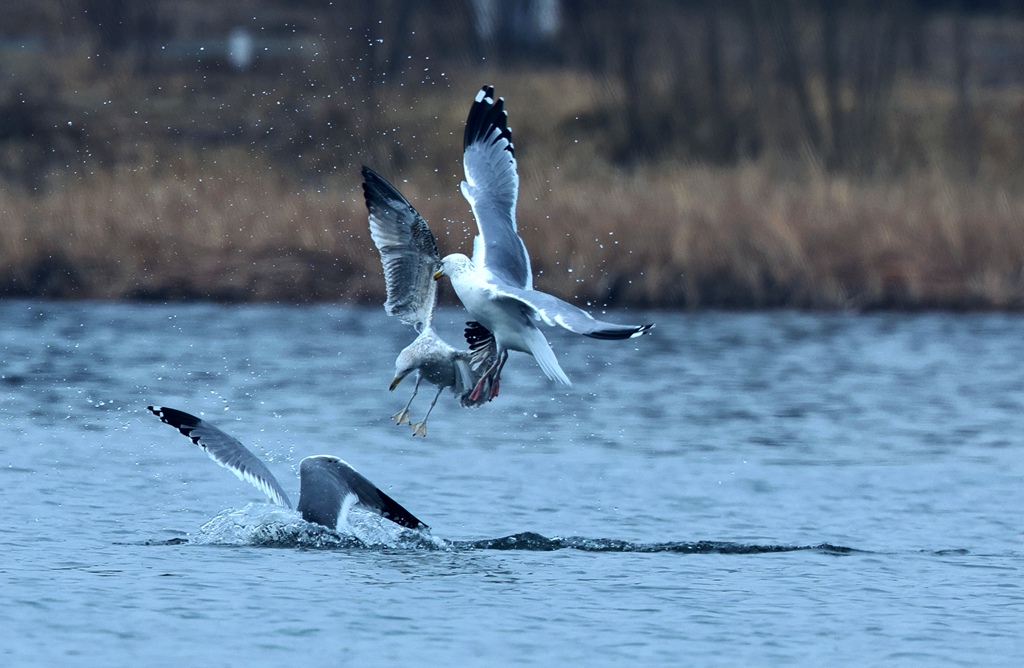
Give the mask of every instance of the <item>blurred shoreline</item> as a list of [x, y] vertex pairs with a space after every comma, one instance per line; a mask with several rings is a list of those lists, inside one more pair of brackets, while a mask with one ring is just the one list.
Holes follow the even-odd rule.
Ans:
[[[542, 181], [526, 155], [520, 157], [524, 180], [518, 212], [520, 230], [532, 257], [538, 287], [587, 307], [885, 309], [1020, 309], [1024, 304], [1024, 230], [1021, 225], [1024, 197], [960, 184], [941, 178], [861, 184], [817, 173], [805, 181], [775, 179], [765, 167], [644, 169], [605, 179]], [[126, 172], [91, 178], [40, 197], [0, 192], [0, 209], [7, 220], [0, 234], [0, 295], [70, 299], [188, 300], [383, 303], [384, 287], [378, 254], [369, 237], [358, 172], [354, 169], [331, 185], [294, 191], [270, 175], [236, 165], [195, 177]], [[442, 252], [469, 252], [475, 228], [468, 206], [457, 191], [458, 176], [388, 174], [430, 223]], [[453, 304], [450, 289], [442, 288], [442, 300]]]
[[[6, 38], [8, 77], [0, 93], [0, 297], [380, 303], [385, 296], [378, 255], [369, 238], [358, 168], [365, 163], [393, 182], [427, 219], [443, 253], [470, 250], [475, 227], [459, 188], [464, 117], [479, 85], [490, 82], [506, 100], [520, 167], [519, 227], [533, 260], [537, 287], [586, 307], [1024, 310], [1024, 82], [998, 79], [999, 62], [1016, 63], [1024, 22], [943, 14], [916, 15], [918, 31], [897, 32], [899, 13], [865, 23], [860, 14], [730, 14], [741, 2], [705, 12], [643, 16], [625, 32], [609, 32], [601, 65], [574, 66], [571, 46], [546, 61], [480, 65], [479, 57], [425, 41], [400, 59], [391, 34], [332, 58], [322, 56], [336, 43], [307, 36], [272, 38], [282, 57], [242, 71], [200, 40], [163, 47], [164, 59], [203, 52], [187, 70], [127, 50], [97, 51], [103, 40], [69, 27], [54, 41]], [[803, 44], [799, 60], [754, 38], [781, 32]], [[893, 58], [891, 72], [856, 78], [858, 63], [881, 54]], [[623, 35], [651, 35], [636, 54], [622, 51]], [[912, 57], [915, 42], [932, 51], [930, 71]], [[683, 32], [695, 39], [688, 56], [672, 49]], [[828, 35], [845, 44], [830, 66]], [[609, 3], [596, 3], [589, 16], [603, 12], [617, 30]], [[217, 30], [229, 34], [231, 16]], [[764, 62], [750, 62], [764, 48]]]

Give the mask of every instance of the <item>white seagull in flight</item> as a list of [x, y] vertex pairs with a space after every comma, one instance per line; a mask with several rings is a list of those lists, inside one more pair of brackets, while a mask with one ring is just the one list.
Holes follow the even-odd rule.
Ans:
[[436, 280], [448, 275], [459, 298], [471, 316], [494, 335], [497, 348], [496, 360], [485, 370], [468, 398], [475, 401], [486, 393], [493, 395], [498, 391], [500, 373], [507, 359], [509, 349], [531, 354], [549, 379], [571, 385], [537, 323], [556, 326], [597, 339], [626, 339], [640, 336], [654, 325], [622, 325], [599, 321], [588, 313], [556, 297], [533, 289], [530, 259], [522, 239], [518, 236], [515, 213], [519, 182], [515, 156], [503, 98], [495, 99], [493, 86], [485, 86], [477, 94], [467, 118], [464, 140], [464, 167], [466, 179], [461, 183], [461, 192], [471, 206], [478, 228], [474, 243], [472, 259], [461, 253], [448, 254], [432, 277]]

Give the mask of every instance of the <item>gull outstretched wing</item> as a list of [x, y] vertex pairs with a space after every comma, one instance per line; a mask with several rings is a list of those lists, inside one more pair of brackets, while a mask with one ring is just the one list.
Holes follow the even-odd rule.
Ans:
[[510, 129], [507, 124], [507, 113], [503, 108], [503, 99], [494, 100], [494, 86], [485, 86], [478, 92], [467, 118], [464, 139], [464, 167], [466, 179], [461, 185], [461, 191], [473, 210], [479, 233], [474, 242], [473, 261], [479, 266], [483, 266], [499, 281], [520, 289], [532, 289], [532, 272], [526, 247], [518, 235], [515, 217], [519, 180]]
[[440, 258], [435, 239], [424, 219], [394, 187], [370, 168], [364, 166], [362, 170], [364, 195], [368, 211], [371, 236], [380, 253], [386, 285], [387, 299], [385, 303], [386, 312], [415, 327], [418, 332], [430, 324], [436, 300], [436, 283], [431, 276], [439, 265]]
[[399, 525], [413, 529], [427, 529], [427, 525], [418, 519], [343, 460], [332, 455], [317, 455], [304, 458], [300, 464], [301, 494], [297, 509], [307, 521], [318, 523], [333, 528], [337, 525], [338, 517], [346, 503], [358, 502], [366, 508]]
[[218, 464], [234, 473], [238, 478], [251, 484], [265, 494], [273, 503], [288, 508], [292, 508], [290, 500], [273, 475], [262, 461], [236, 439], [210, 424], [195, 416], [176, 409], [156, 406], [147, 406], [149, 410], [163, 422], [175, 428], [205, 450], [208, 456]]

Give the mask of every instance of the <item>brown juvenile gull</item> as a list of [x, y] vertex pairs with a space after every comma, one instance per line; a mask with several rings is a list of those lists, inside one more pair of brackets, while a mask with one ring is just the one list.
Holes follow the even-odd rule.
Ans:
[[461, 253], [446, 255], [434, 275], [435, 280], [448, 275], [459, 298], [471, 316], [494, 335], [497, 351], [494, 361], [483, 373], [469, 397], [472, 401], [488, 394], [486, 383], [491, 383], [491, 393], [497, 389], [501, 371], [511, 350], [526, 352], [534, 357], [548, 378], [567, 385], [571, 385], [537, 323], [561, 327], [575, 333], [598, 339], [625, 339], [640, 336], [654, 325], [622, 325], [599, 321], [588, 313], [556, 297], [533, 289], [531, 264], [525, 245], [518, 235], [515, 212], [519, 181], [515, 156], [503, 98], [495, 99], [493, 86], [485, 86], [477, 94], [467, 118], [464, 139], [464, 169], [466, 178], [461, 185], [461, 192], [471, 206], [478, 230], [474, 242], [472, 259]]
[[399, 424], [409, 422], [408, 411], [423, 379], [436, 386], [437, 390], [423, 419], [412, 424], [413, 435], [426, 436], [426, 421], [442, 391], [449, 387], [465, 407], [478, 406], [496, 396], [488, 380], [484, 381], [490, 391], [483, 397], [479, 392], [471, 399], [470, 394], [481, 379], [482, 370], [490, 367], [496, 357], [496, 346], [490, 332], [476, 322], [467, 323], [465, 334], [469, 347], [468, 351], [455, 349], [440, 337], [431, 326], [436, 300], [437, 286], [431, 275], [441, 264], [435, 239], [424, 219], [393, 185], [365, 165], [362, 169], [364, 195], [368, 211], [371, 236], [381, 255], [387, 294], [385, 309], [387, 313], [414, 327], [418, 334], [415, 340], [400, 352], [395, 363], [395, 375], [390, 385], [392, 391], [409, 373], [416, 372], [416, 382], [413, 393], [404, 408], [392, 417]]
[[[412, 529], [429, 529], [426, 525], [340, 458], [329, 455], [313, 455], [300, 460], [300, 492], [297, 510], [306, 521], [335, 530], [340, 522], [345, 525], [350, 508], [357, 504], [399, 525]], [[271, 502], [288, 509], [293, 507], [277, 480], [262, 461], [236, 439], [209, 423], [193, 415], [172, 408], [148, 406], [149, 410], [163, 422], [175, 428], [205, 450], [212, 460], [263, 492]]]

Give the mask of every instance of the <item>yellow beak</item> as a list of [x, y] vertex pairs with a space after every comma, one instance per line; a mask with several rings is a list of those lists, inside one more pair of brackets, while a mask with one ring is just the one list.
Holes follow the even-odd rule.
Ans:
[[404, 378], [404, 376], [396, 376], [391, 383], [389, 387], [390, 392], [394, 390]]
[[438, 280], [445, 275], [443, 269], [438, 269], [440, 270], [435, 271], [433, 275], [433, 279], [436, 281]]

